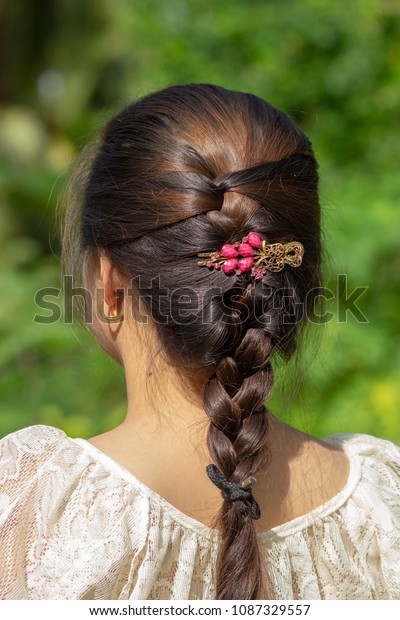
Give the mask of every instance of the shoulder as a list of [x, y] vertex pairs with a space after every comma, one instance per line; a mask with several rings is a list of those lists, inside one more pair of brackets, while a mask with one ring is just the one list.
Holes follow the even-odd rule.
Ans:
[[51, 443], [58, 440], [66, 438], [67, 436], [65, 432], [58, 428], [46, 425], [35, 425], [26, 427], [9, 434], [0, 439], [0, 448], [10, 443], [21, 443], [32, 447], [36, 444], [38, 440], [42, 442]]
[[[400, 447], [391, 441], [362, 434], [344, 434], [342, 435], [335, 435], [325, 439], [341, 448], [347, 453], [351, 466], [350, 480], [348, 484], [351, 489], [350, 500], [347, 505], [349, 514], [353, 523], [355, 519], [364, 518], [364, 527], [368, 524], [375, 534], [380, 533], [382, 549], [389, 539], [398, 546], [398, 560], [400, 564]], [[388, 532], [392, 533], [388, 538]]]
[[18, 494], [23, 486], [33, 483], [53, 463], [57, 461], [59, 452], [66, 449], [70, 450], [69, 446], [75, 445], [62, 430], [50, 426], [40, 425], [35, 425], [17, 431], [6, 436], [0, 440], [0, 494], [5, 492]]
[[400, 446], [386, 439], [382, 439], [371, 435], [363, 434], [337, 434], [325, 437], [322, 440], [340, 448], [350, 455], [357, 455], [361, 458], [372, 461], [379, 462], [391, 468], [395, 471], [400, 474]]
[[61, 430], [54, 427], [43, 425], [36, 425], [21, 429], [0, 439], [0, 462], [8, 456], [15, 456], [19, 453], [33, 456], [42, 454], [55, 449], [61, 444], [68, 440], [67, 435]]
[[358, 472], [357, 475], [361, 482], [368, 482], [384, 493], [391, 490], [398, 497], [400, 503], [400, 446], [388, 440], [379, 438], [365, 434], [337, 434], [324, 438], [324, 440], [342, 449], [347, 455], [352, 466], [353, 476]]

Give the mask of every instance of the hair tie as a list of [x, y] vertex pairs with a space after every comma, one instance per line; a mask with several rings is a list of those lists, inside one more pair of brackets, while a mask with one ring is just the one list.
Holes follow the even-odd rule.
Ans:
[[256, 483], [256, 479], [252, 475], [240, 483], [235, 483], [229, 482], [215, 464], [211, 464], [206, 467], [207, 474], [210, 479], [222, 492], [222, 496], [225, 500], [233, 502], [237, 501], [240, 511], [244, 514], [248, 514], [248, 503], [251, 507], [251, 517], [256, 520], [260, 518], [261, 512], [258, 504], [252, 494], [252, 486]]
[[230, 244], [224, 244], [220, 250], [207, 253], [199, 253], [198, 258], [207, 258], [208, 260], [198, 261], [198, 265], [218, 270], [222, 269], [226, 275], [235, 273], [240, 274], [250, 271], [255, 280], [261, 280], [267, 271], [279, 272], [287, 265], [297, 268], [302, 264], [302, 258], [304, 254], [304, 247], [299, 241], [292, 241], [284, 244], [280, 243], [267, 244], [258, 233], [251, 232], [240, 241]]

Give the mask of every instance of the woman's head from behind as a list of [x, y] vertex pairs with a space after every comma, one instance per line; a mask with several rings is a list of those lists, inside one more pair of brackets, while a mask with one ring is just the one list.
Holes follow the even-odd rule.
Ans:
[[[71, 200], [71, 219], [79, 215], [78, 230], [73, 246], [77, 269], [86, 274], [86, 284], [91, 279], [101, 256], [105, 254], [122, 281], [132, 283], [133, 304], [140, 299], [165, 359], [195, 389], [209, 419], [208, 448], [213, 461], [228, 480], [237, 483], [260, 470], [267, 458], [266, 439], [269, 412], [264, 405], [273, 388], [272, 358], [276, 354], [287, 359], [294, 353], [299, 327], [313, 310], [320, 283], [320, 221], [317, 188], [317, 167], [308, 139], [287, 116], [255, 96], [208, 85], [187, 85], [171, 87], [137, 101], [113, 118], [105, 128], [83, 188], [81, 210]], [[251, 510], [242, 511], [238, 502], [224, 501], [217, 520], [223, 538], [217, 574], [217, 599], [251, 599], [261, 595], [262, 568]], [[198, 254], [216, 251], [247, 236], [254, 231], [269, 244], [299, 241], [305, 249], [301, 265], [297, 268], [287, 265], [279, 272], [266, 271], [264, 277], [257, 281], [250, 271], [227, 274], [221, 269], [200, 268]], [[112, 350], [110, 341], [102, 344]], [[67, 237], [73, 227], [67, 226]]]

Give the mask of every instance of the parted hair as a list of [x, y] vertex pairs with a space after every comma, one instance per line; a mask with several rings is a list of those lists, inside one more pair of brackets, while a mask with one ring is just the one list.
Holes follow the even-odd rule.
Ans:
[[[260, 470], [268, 461], [268, 433], [270, 413], [266, 403], [274, 386], [273, 358], [289, 359], [295, 351], [300, 329], [313, 312], [320, 285], [320, 217], [317, 164], [308, 138], [290, 118], [259, 97], [206, 84], [190, 84], [169, 87], [132, 103], [108, 122], [101, 136], [84, 183], [77, 227], [67, 222], [65, 230], [65, 251], [79, 258], [79, 268], [100, 249], [107, 249], [116, 271], [131, 280], [154, 323], [159, 344], [170, 364], [199, 378], [196, 388], [209, 422], [207, 441], [210, 456], [228, 481], [237, 483]], [[216, 599], [255, 599], [269, 596], [254, 522], [249, 511], [241, 511], [236, 502], [223, 501], [215, 522], [222, 536], [216, 572]], [[210, 252], [240, 240], [254, 230], [270, 243], [298, 241], [304, 245], [303, 263], [299, 268], [285, 267], [281, 272], [267, 272], [261, 281], [254, 280], [250, 273], [230, 274], [198, 266], [198, 253]], [[69, 218], [76, 221], [76, 201], [71, 200]], [[190, 302], [182, 308], [182, 296]]]

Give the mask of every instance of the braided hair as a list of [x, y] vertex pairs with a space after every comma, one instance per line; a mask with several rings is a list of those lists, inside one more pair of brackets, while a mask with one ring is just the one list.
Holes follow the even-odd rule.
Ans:
[[[75, 271], [83, 271], [88, 261], [100, 248], [107, 248], [115, 268], [134, 283], [133, 288], [152, 318], [161, 348], [170, 364], [181, 370], [200, 397], [209, 422], [207, 444], [214, 468], [208, 471], [211, 480], [220, 485], [227, 484], [215, 523], [221, 534], [216, 587], [216, 599], [254, 599], [267, 596], [254, 521], [259, 515], [250, 491], [232, 496], [227, 492], [258, 472], [268, 461], [268, 433], [270, 413], [266, 404], [274, 386], [273, 357], [290, 358], [294, 352], [300, 326], [312, 311], [320, 283], [320, 221], [317, 166], [309, 140], [287, 116], [258, 97], [203, 84], [173, 86], [131, 104], [107, 124], [86, 176], [79, 210], [75, 197], [71, 202], [65, 242], [75, 260]], [[198, 253], [216, 250], [243, 237], [253, 230], [271, 243], [298, 240], [305, 246], [301, 269], [286, 268], [277, 274], [268, 272], [257, 282], [247, 273], [227, 275], [221, 271], [198, 268]], [[182, 308], [182, 296], [190, 301]], [[77, 231], [72, 244], [69, 236]]]

